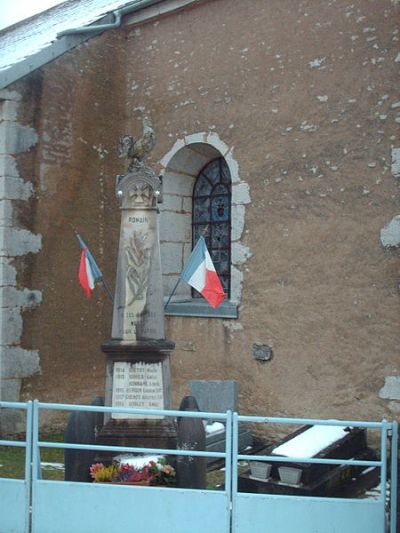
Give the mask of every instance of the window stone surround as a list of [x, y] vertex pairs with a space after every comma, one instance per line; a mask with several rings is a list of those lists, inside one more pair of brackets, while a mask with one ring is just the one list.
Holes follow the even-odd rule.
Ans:
[[231, 221], [231, 299], [214, 310], [200, 300], [191, 298], [191, 289], [186, 283], [180, 283], [166, 311], [166, 315], [193, 316], [209, 316], [223, 318], [238, 318], [237, 309], [240, 302], [243, 278], [242, 266], [251, 255], [249, 248], [243, 245], [241, 241], [244, 229], [246, 205], [251, 202], [248, 184], [239, 178], [239, 166], [233, 155], [233, 148], [226, 145], [215, 132], [210, 133], [202, 132], [188, 135], [176, 141], [173, 147], [160, 161], [163, 181], [163, 202], [160, 206], [160, 235], [164, 296], [167, 300], [174, 288], [185, 263], [191, 252], [192, 244], [191, 222], [192, 218], [192, 192], [195, 181], [202, 168], [215, 158], [224, 157], [231, 174], [232, 188]]

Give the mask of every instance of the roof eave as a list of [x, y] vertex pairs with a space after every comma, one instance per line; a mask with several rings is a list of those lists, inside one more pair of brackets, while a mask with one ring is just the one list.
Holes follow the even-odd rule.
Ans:
[[[5, 69], [0, 71], [0, 89], [3, 89], [46, 64], [74, 48], [85, 41], [102, 33], [105, 29], [100, 29], [97, 31], [93, 31], [89, 33], [83, 33], [66, 35], [54, 41], [36, 53], [27, 57], [21, 61]], [[95, 22], [92, 26], [98, 25], [99, 23], [106, 24], [112, 22], [114, 14], [110, 13]]]

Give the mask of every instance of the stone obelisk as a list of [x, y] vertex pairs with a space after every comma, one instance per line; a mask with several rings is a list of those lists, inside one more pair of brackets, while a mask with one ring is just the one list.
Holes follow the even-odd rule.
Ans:
[[[120, 140], [120, 157], [128, 157], [130, 161], [127, 175], [117, 177], [116, 192], [120, 202], [121, 221], [112, 329], [112, 339], [101, 346], [107, 358], [105, 405], [119, 407], [129, 407], [145, 409], [169, 409], [171, 404], [170, 354], [175, 344], [165, 339], [164, 318], [157, 203], [161, 196], [161, 181], [150, 168], [142, 162], [154, 145], [154, 134], [149, 121], [145, 117], [143, 137], [136, 142], [128, 135]], [[167, 417], [114, 413], [105, 415], [105, 425], [97, 439], [98, 443], [151, 447], [174, 448], [176, 443], [176, 431], [173, 421]]]

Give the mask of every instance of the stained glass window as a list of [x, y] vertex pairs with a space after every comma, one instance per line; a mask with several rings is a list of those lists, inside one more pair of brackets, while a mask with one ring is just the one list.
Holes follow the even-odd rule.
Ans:
[[[194, 186], [193, 195], [192, 226], [192, 242], [194, 247], [200, 235], [204, 238], [227, 297], [230, 297], [231, 230], [231, 181], [229, 169], [224, 158], [218, 158], [207, 164], [202, 170], [198, 176]], [[193, 290], [192, 297], [200, 297], [199, 293]]]

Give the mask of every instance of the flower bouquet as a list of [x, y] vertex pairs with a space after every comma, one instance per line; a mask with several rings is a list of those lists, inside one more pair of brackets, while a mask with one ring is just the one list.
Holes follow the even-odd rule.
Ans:
[[106, 466], [101, 463], [95, 463], [90, 468], [90, 475], [94, 482], [99, 483], [103, 483], [107, 482], [112, 483], [142, 485], [155, 485], [170, 486], [174, 484], [175, 480], [175, 470], [172, 466], [168, 464], [164, 458], [160, 458], [155, 461], [151, 460], [148, 464], [140, 467], [125, 463], [120, 463], [114, 462], [110, 465]]

